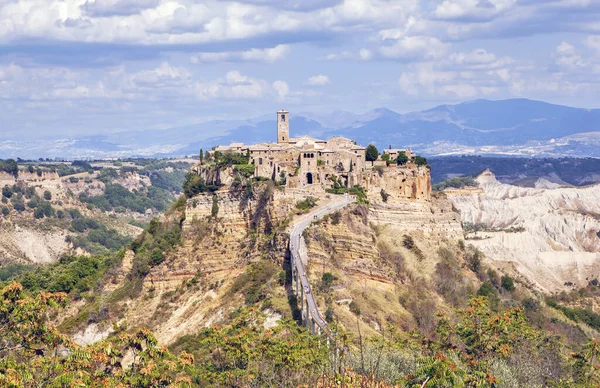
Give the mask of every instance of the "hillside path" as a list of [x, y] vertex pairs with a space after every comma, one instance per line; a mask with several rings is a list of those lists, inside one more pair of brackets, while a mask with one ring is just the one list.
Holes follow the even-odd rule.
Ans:
[[334, 198], [333, 200], [326, 203], [294, 222], [290, 236], [290, 249], [292, 257], [292, 262], [296, 270], [299, 275], [301, 286], [304, 292], [309, 310], [308, 315], [312, 316], [316, 323], [322, 330], [326, 331], [327, 324], [319, 312], [308, 280], [304, 266], [308, 261], [308, 256], [306, 248], [303, 248], [302, 235], [304, 231], [315, 219], [319, 219], [326, 215], [341, 209], [356, 200], [353, 196], [344, 196], [339, 198]]

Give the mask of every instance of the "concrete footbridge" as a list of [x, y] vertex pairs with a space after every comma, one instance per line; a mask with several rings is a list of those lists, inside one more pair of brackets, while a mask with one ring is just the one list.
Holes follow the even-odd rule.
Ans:
[[302, 235], [305, 229], [315, 220], [341, 209], [346, 206], [355, 201], [355, 197], [347, 195], [343, 197], [335, 198], [331, 201], [319, 207], [295, 222], [292, 227], [290, 235], [291, 268], [292, 270], [292, 286], [301, 308], [303, 322], [313, 334], [324, 334], [328, 339], [333, 340], [330, 332], [328, 329], [327, 323], [319, 312], [307, 276], [305, 266], [308, 262], [308, 256], [303, 243]]

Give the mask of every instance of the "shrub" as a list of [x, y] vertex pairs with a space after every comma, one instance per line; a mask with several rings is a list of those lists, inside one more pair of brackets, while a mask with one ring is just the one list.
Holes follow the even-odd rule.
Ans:
[[404, 151], [400, 151], [402, 152], [399, 152], [397, 157], [396, 159], [396, 163], [401, 166], [401, 165], [405, 165], [408, 161], [409, 160], [408, 157]]
[[186, 179], [183, 186], [183, 190], [185, 195], [189, 198], [201, 193], [208, 192], [213, 192], [217, 190], [219, 186], [211, 185], [206, 185], [204, 179], [196, 174], [189, 172], [191, 173], [186, 174]]
[[296, 203], [296, 208], [300, 209], [298, 210], [306, 211], [316, 206], [318, 199], [314, 197], [306, 197], [305, 199]]
[[13, 198], [12, 202], [13, 206], [14, 209], [19, 212], [19, 213], [24, 211], [25, 209], [25, 204], [22, 198]]
[[349, 305], [349, 308], [352, 313], [358, 316], [361, 313], [360, 308], [357, 303], [353, 300]]
[[52, 199], [52, 195], [50, 191], [46, 190], [45, 192], [44, 190], [43, 196], [45, 200], [50, 201]]
[[40, 207], [38, 207], [34, 209], [34, 216], [37, 220], [38, 219], [44, 218], [44, 210]]
[[418, 166], [422, 166], [427, 164], [427, 159], [423, 157], [419, 156], [415, 156], [414, 159], [415, 164]]
[[337, 225], [340, 223], [342, 215], [340, 211], [336, 211], [330, 215], [330, 218], [333, 225]]
[[390, 158], [390, 154], [386, 153], [384, 153], [381, 158], [381, 159], [387, 163], [385, 164], [389, 166], [391, 162]]
[[254, 175], [255, 170], [255, 166], [252, 164], [238, 164], [240, 165], [235, 165], [234, 170], [244, 177], [244, 178], [248, 178]]
[[482, 296], [490, 297], [495, 296], [497, 291], [496, 290], [494, 286], [489, 282], [484, 282], [480, 287], [478, 291], [477, 290], [477, 295]]
[[507, 291], [514, 291], [515, 289], [514, 281], [512, 277], [508, 276], [502, 276], [501, 281], [502, 288], [503, 288]]
[[12, 188], [6, 185], [2, 189], [2, 195], [7, 198], [11, 198], [12, 197], [14, 192], [13, 192]]
[[321, 284], [321, 288], [324, 292], [328, 292], [333, 284], [334, 278], [333, 274], [329, 272], [327, 272], [322, 275]]

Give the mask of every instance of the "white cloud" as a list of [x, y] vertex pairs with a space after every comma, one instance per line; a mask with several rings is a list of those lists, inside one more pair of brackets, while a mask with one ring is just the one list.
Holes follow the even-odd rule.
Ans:
[[276, 81], [272, 87], [264, 80], [250, 77], [242, 75], [239, 71], [228, 71], [224, 78], [219, 78], [210, 82], [198, 82], [194, 85], [196, 96], [202, 100], [215, 100], [219, 99], [234, 100], [253, 100], [272, 97], [275, 94], [283, 99], [287, 93], [286, 89], [288, 85], [281, 81]]
[[388, 46], [384, 46], [379, 49], [381, 56], [385, 58], [412, 61], [419, 61], [435, 59], [443, 57], [447, 51], [448, 45], [442, 42], [438, 39], [434, 37], [422, 36], [412, 36], [410, 37], [404, 37], [396, 40], [394, 44]]
[[317, 75], [309, 77], [307, 81], [308, 85], [317, 86], [321, 86], [326, 85], [331, 83], [328, 77], [324, 75]]
[[232, 52], [206, 52], [193, 55], [190, 59], [191, 63], [197, 64], [202, 63], [229, 62], [237, 62], [241, 61], [273, 63], [284, 58], [290, 51], [291, 46], [282, 44], [271, 48], [259, 49], [254, 48], [246, 51]]
[[373, 53], [368, 49], [367, 49], [364, 48], [359, 51], [359, 57], [363, 60], [368, 60], [372, 58], [373, 57]]
[[274, 82], [272, 86], [276, 93], [279, 100], [281, 101], [285, 99], [289, 92], [289, 87], [287, 83], [283, 81], [279, 80], [278, 80]]
[[583, 60], [573, 45], [563, 41], [556, 47], [555, 52], [555, 63], [562, 69], [571, 71], [581, 69], [587, 67], [590, 63]]
[[441, 19], [468, 19], [476, 21], [490, 20], [516, 4], [516, 0], [445, 0], [437, 6], [434, 12], [434, 17]]

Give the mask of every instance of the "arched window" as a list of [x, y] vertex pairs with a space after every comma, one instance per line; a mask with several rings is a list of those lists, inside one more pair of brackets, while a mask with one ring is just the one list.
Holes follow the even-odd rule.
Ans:
[[281, 121], [284, 122], [286, 121], [285, 115], [283, 113], [281, 116]]

